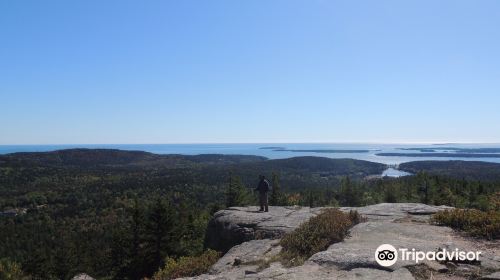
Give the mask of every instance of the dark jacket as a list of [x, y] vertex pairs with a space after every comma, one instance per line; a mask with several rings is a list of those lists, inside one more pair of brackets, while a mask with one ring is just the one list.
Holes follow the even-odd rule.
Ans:
[[261, 180], [260, 180], [258, 185], [256, 189], [254, 189], [260, 193], [265, 193], [269, 192], [270, 188], [270, 186], [269, 182], [265, 179]]

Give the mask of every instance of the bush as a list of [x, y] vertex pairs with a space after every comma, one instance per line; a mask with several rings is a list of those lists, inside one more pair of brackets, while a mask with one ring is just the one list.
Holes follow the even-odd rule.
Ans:
[[500, 211], [500, 192], [493, 193], [495, 194], [490, 195], [489, 199], [490, 209], [496, 211]]
[[304, 223], [294, 231], [288, 234], [281, 240], [280, 244], [283, 248], [281, 253], [282, 259], [286, 261], [288, 265], [298, 265], [317, 252], [325, 250], [330, 245], [342, 241], [347, 235], [350, 228], [363, 220], [357, 211], [352, 211], [349, 213], [345, 213], [337, 209], [328, 209]]
[[28, 278], [23, 272], [19, 264], [15, 262], [13, 262], [7, 259], [0, 259], [0, 279], [5, 280], [15, 280], [28, 279]]
[[491, 211], [485, 212], [474, 209], [455, 209], [451, 210], [440, 211], [432, 216], [431, 221], [434, 224], [448, 226], [454, 229], [467, 232], [473, 236], [485, 238], [492, 240], [493, 239], [499, 239], [500, 235], [500, 211]]
[[207, 272], [212, 265], [219, 259], [220, 253], [216, 251], [210, 249], [198, 256], [186, 257], [182, 257], [177, 260], [171, 258], [167, 258], [165, 264], [164, 268], [159, 270], [153, 277], [154, 280], [162, 280], [173, 279], [183, 277], [190, 277], [199, 275]]

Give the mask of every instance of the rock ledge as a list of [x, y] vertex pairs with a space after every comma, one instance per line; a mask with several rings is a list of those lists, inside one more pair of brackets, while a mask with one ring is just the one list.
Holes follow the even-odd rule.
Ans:
[[[434, 226], [428, 223], [430, 216], [438, 211], [451, 208], [446, 206], [432, 206], [415, 203], [384, 203], [362, 207], [344, 207], [339, 210], [346, 211], [355, 210], [367, 217], [367, 221], [352, 228], [349, 236], [343, 241], [332, 245], [326, 250], [315, 254], [302, 265], [290, 268], [284, 267], [278, 262], [271, 261], [281, 250], [278, 239], [312, 217], [319, 214], [324, 208], [292, 207], [271, 207], [267, 213], [258, 212], [258, 207], [235, 207], [217, 212], [209, 223], [206, 241], [207, 247], [227, 252], [211, 269], [209, 273], [188, 279], [324, 279], [410, 279], [421, 278], [422, 269], [437, 279], [465, 279], [479, 276], [485, 279], [497, 279], [500, 268], [500, 243], [483, 241], [467, 238], [447, 227]], [[392, 267], [381, 267], [375, 262], [374, 252], [379, 245], [388, 243], [398, 248], [406, 248], [427, 251], [434, 251], [441, 248], [483, 252], [480, 264], [440, 263], [428, 260], [417, 266], [412, 262], [398, 260]], [[267, 262], [272, 262], [265, 269], [262, 265]]]

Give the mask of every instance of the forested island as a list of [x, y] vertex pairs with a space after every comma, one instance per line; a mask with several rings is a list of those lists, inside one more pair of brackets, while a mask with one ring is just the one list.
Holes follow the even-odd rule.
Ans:
[[414, 152], [406, 153], [393, 152], [377, 153], [376, 156], [409, 157], [434, 157], [457, 158], [500, 158], [500, 148], [463, 148], [444, 146], [440, 146], [433, 148], [399, 148], [399, 150], [410, 151], [417, 151], [418, 153]]
[[267, 175], [274, 190], [270, 199], [271, 205], [334, 206], [362, 206], [385, 202], [413, 202], [490, 210], [500, 195], [500, 164], [469, 162], [419, 162], [403, 164], [399, 167], [416, 175], [398, 178], [372, 178], [387, 168], [384, 164], [348, 159], [333, 159], [318, 157], [300, 157], [272, 160], [256, 156], [222, 155], [160, 155], [137, 151], [85, 149], [72, 149], [42, 153], [17, 153], [0, 156], [0, 265], [14, 269], [24, 277], [30, 276], [36, 279], [71, 279], [74, 275], [84, 272], [100, 279], [138, 279], [151, 276], [165, 265], [167, 258], [175, 260], [187, 256], [205, 256], [212, 253], [204, 247], [205, 232], [209, 218], [216, 211], [232, 206], [256, 205], [256, 198], [252, 191], [260, 174]]
[[262, 147], [259, 149], [264, 149], [271, 150], [277, 152], [298, 152], [319, 153], [341, 153], [339, 154], [348, 153], [366, 153], [370, 152], [370, 150], [358, 149], [289, 149], [282, 147]]
[[417, 151], [424, 152], [449, 151], [460, 153], [500, 153], [500, 148], [463, 148], [444, 146], [438, 146], [440, 147], [432, 148], [398, 148], [401, 150]]
[[457, 153], [431, 152], [421, 152], [419, 153], [379, 153], [375, 154], [378, 156], [401, 157], [433, 157], [456, 158], [500, 158], [500, 153], [468, 153], [470, 152], [463, 153], [455, 152]]

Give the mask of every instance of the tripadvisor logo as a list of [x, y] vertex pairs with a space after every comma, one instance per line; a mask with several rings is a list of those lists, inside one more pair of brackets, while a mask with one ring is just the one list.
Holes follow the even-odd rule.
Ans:
[[430, 251], [426, 252], [422, 251], [418, 251], [414, 248], [410, 250], [406, 248], [401, 248], [397, 249], [393, 246], [389, 244], [382, 244], [375, 250], [375, 259], [378, 264], [382, 266], [387, 267], [394, 265], [398, 260], [415, 262], [417, 264], [421, 261], [427, 260], [434, 261], [467, 261], [474, 262], [479, 260], [480, 251], [460, 251], [458, 248], [454, 250], [439, 249], [438, 251]]
[[397, 259], [398, 253], [395, 247], [389, 244], [381, 244], [377, 249], [375, 253], [375, 259], [379, 265], [386, 267], [391, 266], [396, 263]]

